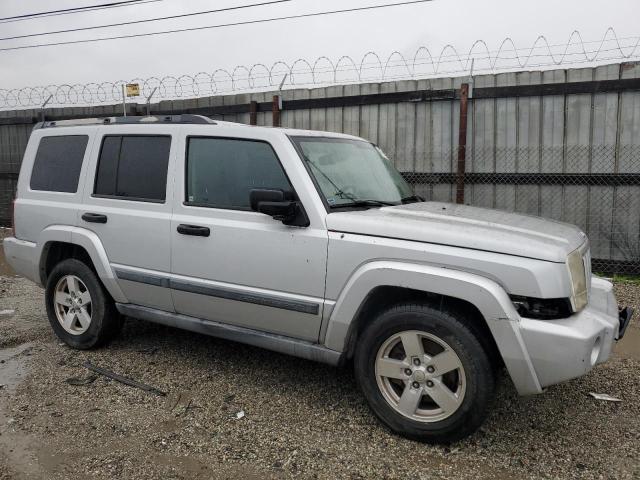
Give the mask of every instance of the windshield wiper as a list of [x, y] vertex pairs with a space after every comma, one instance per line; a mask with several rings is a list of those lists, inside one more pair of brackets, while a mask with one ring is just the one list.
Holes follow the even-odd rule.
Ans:
[[426, 200], [422, 197], [414, 194], [410, 196], [402, 198], [401, 201], [403, 204], [412, 203], [423, 202]]
[[368, 207], [375, 206], [396, 206], [399, 204], [394, 202], [389, 202], [371, 199], [353, 199], [353, 201], [348, 203], [341, 204], [335, 205], [330, 205], [331, 208], [342, 208], [357, 207], [370, 206]]

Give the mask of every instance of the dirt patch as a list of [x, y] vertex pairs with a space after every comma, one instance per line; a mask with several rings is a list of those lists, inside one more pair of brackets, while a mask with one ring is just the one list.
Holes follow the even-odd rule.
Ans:
[[[129, 319], [121, 336], [107, 348], [93, 351], [74, 351], [61, 344], [50, 331], [43, 307], [42, 290], [22, 278], [0, 278], [0, 308], [16, 309], [14, 314], [0, 318], [0, 374], [9, 387], [0, 389], [0, 479], [99, 479], [122, 478], [148, 479], [317, 478], [377, 478], [458, 479], [607, 478], [625, 479], [640, 478], [640, 361], [637, 355], [638, 329], [633, 324], [611, 360], [584, 377], [550, 388], [544, 395], [519, 398], [508, 380], [503, 377], [487, 423], [473, 437], [449, 446], [420, 445], [391, 434], [378, 423], [366, 405], [349, 369], [336, 369], [255, 348]], [[86, 361], [166, 391], [163, 398], [100, 376], [82, 385], [67, 384], [69, 378], [84, 379], [91, 373], [81, 365]], [[624, 400], [618, 404], [596, 401], [588, 392], [606, 393]], [[638, 291], [625, 287], [626, 303], [637, 302]], [[3, 370], [10, 358], [21, 364]]]
[[0, 227], [0, 277], [4, 276], [8, 277], [16, 274], [6, 260], [4, 253], [4, 250], [2, 244], [4, 238], [10, 234], [11, 230], [4, 228]]

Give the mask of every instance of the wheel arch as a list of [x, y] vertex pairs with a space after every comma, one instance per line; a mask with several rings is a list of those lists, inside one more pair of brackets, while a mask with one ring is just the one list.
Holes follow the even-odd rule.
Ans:
[[361, 266], [348, 280], [338, 298], [329, 318], [323, 341], [328, 348], [341, 351], [346, 358], [357, 341], [357, 336], [368, 323], [367, 319], [382, 306], [388, 305], [390, 301], [416, 300], [441, 303], [469, 312], [478, 317], [478, 329], [484, 328], [480, 322], [484, 322], [499, 353], [519, 393], [523, 394], [540, 393], [541, 389], [519, 329], [519, 317], [505, 290], [494, 281], [476, 274], [435, 266], [388, 261], [375, 261]]
[[53, 226], [43, 230], [38, 242], [39, 252], [38, 270], [40, 282], [45, 286], [48, 275], [56, 264], [67, 258], [76, 258], [86, 263], [96, 274], [112, 298], [118, 302], [128, 302], [120, 288], [108, 260], [106, 252], [98, 236], [93, 232], [82, 228], [65, 226]]
[[475, 305], [466, 300], [450, 296], [404, 287], [385, 285], [376, 287], [367, 294], [350, 325], [345, 343], [345, 358], [351, 359], [355, 351], [355, 347], [359, 338], [374, 315], [400, 303], [415, 303], [426, 304], [440, 311], [447, 311], [469, 320], [465, 323], [474, 333], [487, 352], [492, 362], [499, 364], [503, 362], [494, 338], [484, 317]]

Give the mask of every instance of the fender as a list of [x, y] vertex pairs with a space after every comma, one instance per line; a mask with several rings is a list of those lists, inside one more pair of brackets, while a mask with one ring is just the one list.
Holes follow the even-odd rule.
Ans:
[[98, 236], [93, 232], [84, 228], [61, 225], [54, 225], [48, 227], [41, 232], [37, 244], [37, 257], [41, 263], [40, 270], [40, 282], [44, 285], [43, 275], [44, 269], [42, 263], [44, 249], [52, 242], [64, 242], [74, 244], [83, 247], [88, 253], [99, 277], [107, 290], [116, 302], [129, 303], [119, 286], [109, 262], [106, 252]]
[[327, 348], [345, 352], [350, 326], [367, 296], [374, 288], [382, 286], [392, 286], [406, 288], [459, 298], [473, 304], [483, 315], [494, 338], [509, 373], [520, 395], [540, 393], [542, 390], [521, 334], [519, 324], [520, 318], [504, 289], [494, 281], [476, 274], [439, 267], [420, 264], [411, 264], [393, 261], [373, 261], [360, 266], [351, 276], [339, 296], [329, 320], [324, 343]]

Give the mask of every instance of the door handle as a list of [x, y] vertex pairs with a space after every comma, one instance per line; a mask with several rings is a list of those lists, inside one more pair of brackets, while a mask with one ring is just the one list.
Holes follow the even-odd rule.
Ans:
[[198, 226], [194, 225], [180, 224], [177, 228], [178, 233], [185, 235], [200, 236], [205, 237], [209, 237], [210, 233], [210, 229], [208, 227]]
[[90, 213], [84, 213], [81, 218], [85, 221], [87, 222], [94, 223], [107, 223], [107, 216], [102, 214]]

